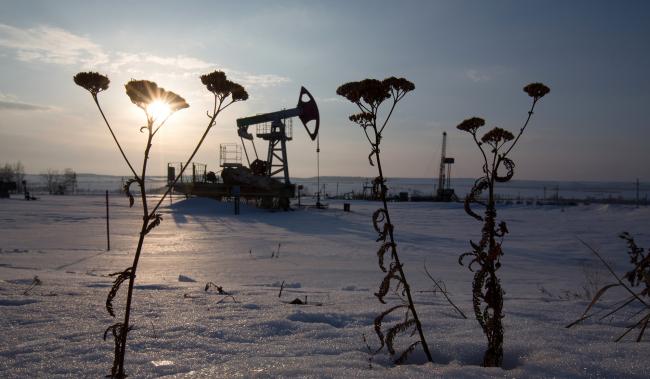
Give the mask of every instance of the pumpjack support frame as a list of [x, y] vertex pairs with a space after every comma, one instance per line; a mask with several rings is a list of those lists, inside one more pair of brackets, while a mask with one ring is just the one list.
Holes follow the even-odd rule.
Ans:
[[[222, 165], [223, 169], [222, 173], [223, 183], [197, 183], [177, 185], [174, 189], [179, 192], [200, 196], [214, 197], [218, 198], [227, 197], [233, 187], [240, 187], [240, 197], [251, 199], [256, 199], [257, 204], [266, 208], [282, 208], [287, 209], [289, 205], [289, 199], [295, 195], [295, 186], [290, 181], [286, 142], [293, 139], [292, 119], [298, 117], [304, 126], [307, 133], [312, 141], [317, 139], [320, 125], [320, 115], [315, 99], [306, 88], [301, 87], [297, 106], [293, 108], [241, 118], [237, 119], [237, 133], [241, 140], [248, 167], [233, 165], [226, 167]], [[268, 148], [265, 161], [260, 159], [254, 141], [254, 137], [247, 129], [256, 124], [256, 137], [268, 142]], [[254, 159], [252, 163], [244, 140], [248, 140], [252, 146]]]

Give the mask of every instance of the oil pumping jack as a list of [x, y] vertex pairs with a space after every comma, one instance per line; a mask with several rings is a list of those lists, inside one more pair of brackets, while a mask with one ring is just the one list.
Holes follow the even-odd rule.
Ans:
[[[258, 206], [265, 208], [276, 208], [289, 209], [289, 198], [295, 197], [295, 185], [290, 182], [286, 142], [293, 140], [292, 119], [298, 117], [304, 126], [311, 140], [316, 140], [318, 136], [320, 120], [318, 107], [314, 98], [307, 89], [301, 87], [297, 107], [237, 119], [237, 133], [241, 140], [248, 167], [238, 164], [234, 164], [222, 161], [223, 169], [221, 175], [226, 186], [240, 186], [241, 197], [256, 198]], [[248, 131], [251, 126], [256, 126], [255, 133], [256, 137], [268, 143], [266, 157], [260, 157], [255, 143], [253, 134]], [[247, 148], [246, 141], [252, 146], [252, 152]]]

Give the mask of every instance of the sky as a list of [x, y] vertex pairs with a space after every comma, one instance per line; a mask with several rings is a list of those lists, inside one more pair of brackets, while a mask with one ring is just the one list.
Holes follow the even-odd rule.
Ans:
[[[521, 88], [531, 82], [544, 82], [552, 91], [539, 102], [531, 124], [511, 155], [516, 164], [515, 179], [650, 181], [650, 124], [647, 112], [650, 102], [650, 2], [640, 1], [213, 1], [0, 1], [0, 163], [21, 161], [29, 174], [70, 167], [79, 173], [129, 174], [89, 94], [73, 83], [72, 78], [79, 71], [97, 71], [111, 78], [111, 88], [99, 95], [101, 103], [131, 161], [139, 166], [147, 137], [138, 130], [145, 122], [143, 112], [129, 101], [123, 86], [129, 79], [148, 79], [184, 97], [191, 106], [174, 114], [154, 140], [149, 173], [163, 175], [168, 162], [185, 161], [205, 128], [212, 95], [200, 84], [199, 75], [219, 69], [246, 88], [251, 98], [228, 108], [219, 118], [195, 160], [219, 170], [219, 144], [239, 142], [236, 132], [236, 118], [295, 107], [301, 85], [315, 96], [320, 112], [320, 175], [374, 177], [377, 171], [368, 164], [369, 147], [361, 129], [347, 119], [357, 108], [335, 93], [338, 85], [367, 78], [406, 77], [417, 87], [400, 102], [384, 134], [381, 151], [387, 177], [437, 177], [443, 131], [448, 131], [447, 155], [455, 158], [452, 177], [480, 176], [480, 154], [469, 136], [454, 127], [464, 119], [475, 115], [486, 119], [487, 125], [519, 131], [531, 102]], [[317, 175], [316, 147], [298, 120], [293, 121], [294, 139], [288, 143], [289, 174], [307, 178]], [[261, 140], [257, 149], [267, 149]]]

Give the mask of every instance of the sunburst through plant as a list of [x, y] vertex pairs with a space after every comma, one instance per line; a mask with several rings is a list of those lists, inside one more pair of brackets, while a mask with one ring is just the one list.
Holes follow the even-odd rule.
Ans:
[[214, 99], [212, 112], [208, 111], [209, 121], [203, 133], [179, 174], [170, 182], [166, 192], [159, 196], [155, 206], [149, 207], [147, 195], [146, 177], [154, 136], [172, 114], [189, 106], [184, 98], [173, 92], [160, 87], [154, 82], [146, 80], [131, 80], [125, 84], [126, 93], [132, 102], [146, 113], [146, 125], [140, 127], [140, 131], [147, 137], [140, 174], [136, 171], [124, 152], [100, 105], [98, 94], [108, 89], [110, 81], [107, 77], [95, 72], [80, 72], [73, 77], [76, 84], [89, 91], [125, 162], [133, 175], [123, 186], [123, 190], [128, 198], [130, 207], [134, 205], [135, 199], [130, 189], [133, 184], [138, 185], [142, 203], [142, 222], [137, 247], [134, 253], [132, 266], [109, 275], [115, 278], [106, 300], [106, 309], [112, 317], [118, 317], [113, 306], [113, 301], [120, 291], [120, 286], [128, 284], [123, 315], [123, 321], [114, 323], [105, 330], [104, 339], [112, 334], [114, 342], [114, 357], [109, 378], [122, 379], [127, 377], [124, 367], [128, 333], [133, 329], [130, 320], [135, 278], [146, 235], [162, 223], [162, 215], [157, 211], [176, 183], [183, 175], [184, 170], [191, 163], [215, 122], [218, 115], [231, 104], [248, 99], [248, 94], [243, 86], [229, 80], [223, 72], [217, 71], [201, 76], [201, 80], [213, 95]]
[[170, 105], [166, 102], [162, 100], [155, 100], [147, 106], [146, 110], [148, 115], [154, 120], [164, 120], [172, 113]]

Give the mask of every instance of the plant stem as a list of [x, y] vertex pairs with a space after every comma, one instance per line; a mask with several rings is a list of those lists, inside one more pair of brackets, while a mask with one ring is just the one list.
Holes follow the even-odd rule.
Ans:
[[488, 340], [488, 350], [485, 352], [483, 365], [486, 367], [496, 367], [501, 366], [503, 357], [503, 339], [502, 312], [503, 298], [502, 289], [499, 283], [496, 273], [495, 260], [492, 256], [497, 253], [496, 248], [495, 232], [496, 208], [494, 197], [495, 171], [496, 168], [493, 162], [492, 172], [489, 183], [488, 202], [486, 210], [485, 227], [489, 236], [489, 243], [487, 261], [487, 271], [490, 277], [488, 285], [488, 291], [493, 295], [485, 300], [488, 306], [494, 310], [490, 320], [486, 320], [486, 336]]
[[430, 278], [438, 289], [443, 295], [449, 303], [464, 319], [467, 319], [467, 317], [462, 310], [457, 307], [449, 297], [447, 293], [433, 277], [429, 272], [427, 268], [426, 263], [423, 265], [425, 270], [426, 275]]
[[137, 174], [124, 152], [105, 115], [99, 103], [96, 95], [94, 94], [92, 97], [98, 108], [117, 146], [125, 161], [138, 182], [140, 179]]
[[612, 268], [594, 248], [578, 237], [576, 237], [579, 241], [589, 249], [603, 264], [617, 281], [620, 285], [636, 299], [648, 308], [650, 308], [650, 305], [647, 303], [626, 285], [614, 271]]
[[526, 120], [522, 128], [521, 128], [519, 133], [508, 149], [502, 156], [502, 157], [506, 157], [508, 154], [516, 144], [523, 133], [529, 122], [533, 114], [533, 111], [535, 107], [537, 100], [533, 100], [533, 102], [529, 111], [528, 110], [528, 115]]
[[121, 340], [120, 352], [117, 358], [118, 362], [118, 367], [117, 378], [125, 378], [124, 365], [124, 361], [126, 349], [127, 336], [129, 328], [131, 305], [137, 268], [145, 237], [147, 233], [147, 227], [151, 218], [148, 211], [145, 182], [147, 165], [149, 157], [149, 153], [152, 145], [152, 139], [151, 122], [148, 129], [148, 135], [147, 146], [144, 155], [140, 185], [143, 208], [143, 220], [137, 247], [132, 266], [129, 281], [125, 310], [124, 319], [120, 336]]
[[386, 217], [386, 224], [391, 225], [388, 229], [391, 245], [391, 252], [403, 281], [404, 291], [406, 294], [411, 312], [415, 321], [416, 327], [426, 356], [429, 362], [433, 362], [422, 328], [422, 326], [416, 311], [409, 286], [404, 272], [398, 256], [394, 237], [392, 224], [390, 218], [386, 197], [386, 193], [383, 173], [378, 146], [381, 137], [375, 126], [374, 128], [377, 144], [375, 151], [376, 162], [379, 176], [381, 183], [381, 188], [380, 195]]
[[[207, 127], [194, 150], [189, 157], [179, 173], [174, 180], [168, 187], [163, 195], [154, 207], [151, 212], [149, 216], [153, 216], [157, 210], [171, 191], [173, 187], [181, 177], [183, 173], [191, 162], [194, 157], [198, 151], [204, 141], [212, 127], [218, 114], [227, 107], [221, 108], [221, 103], [219, 103], [218, 109], [215, 103], [215, 109], [209, 123]], [[229, 105], [233, 103], [227, 104]]]

